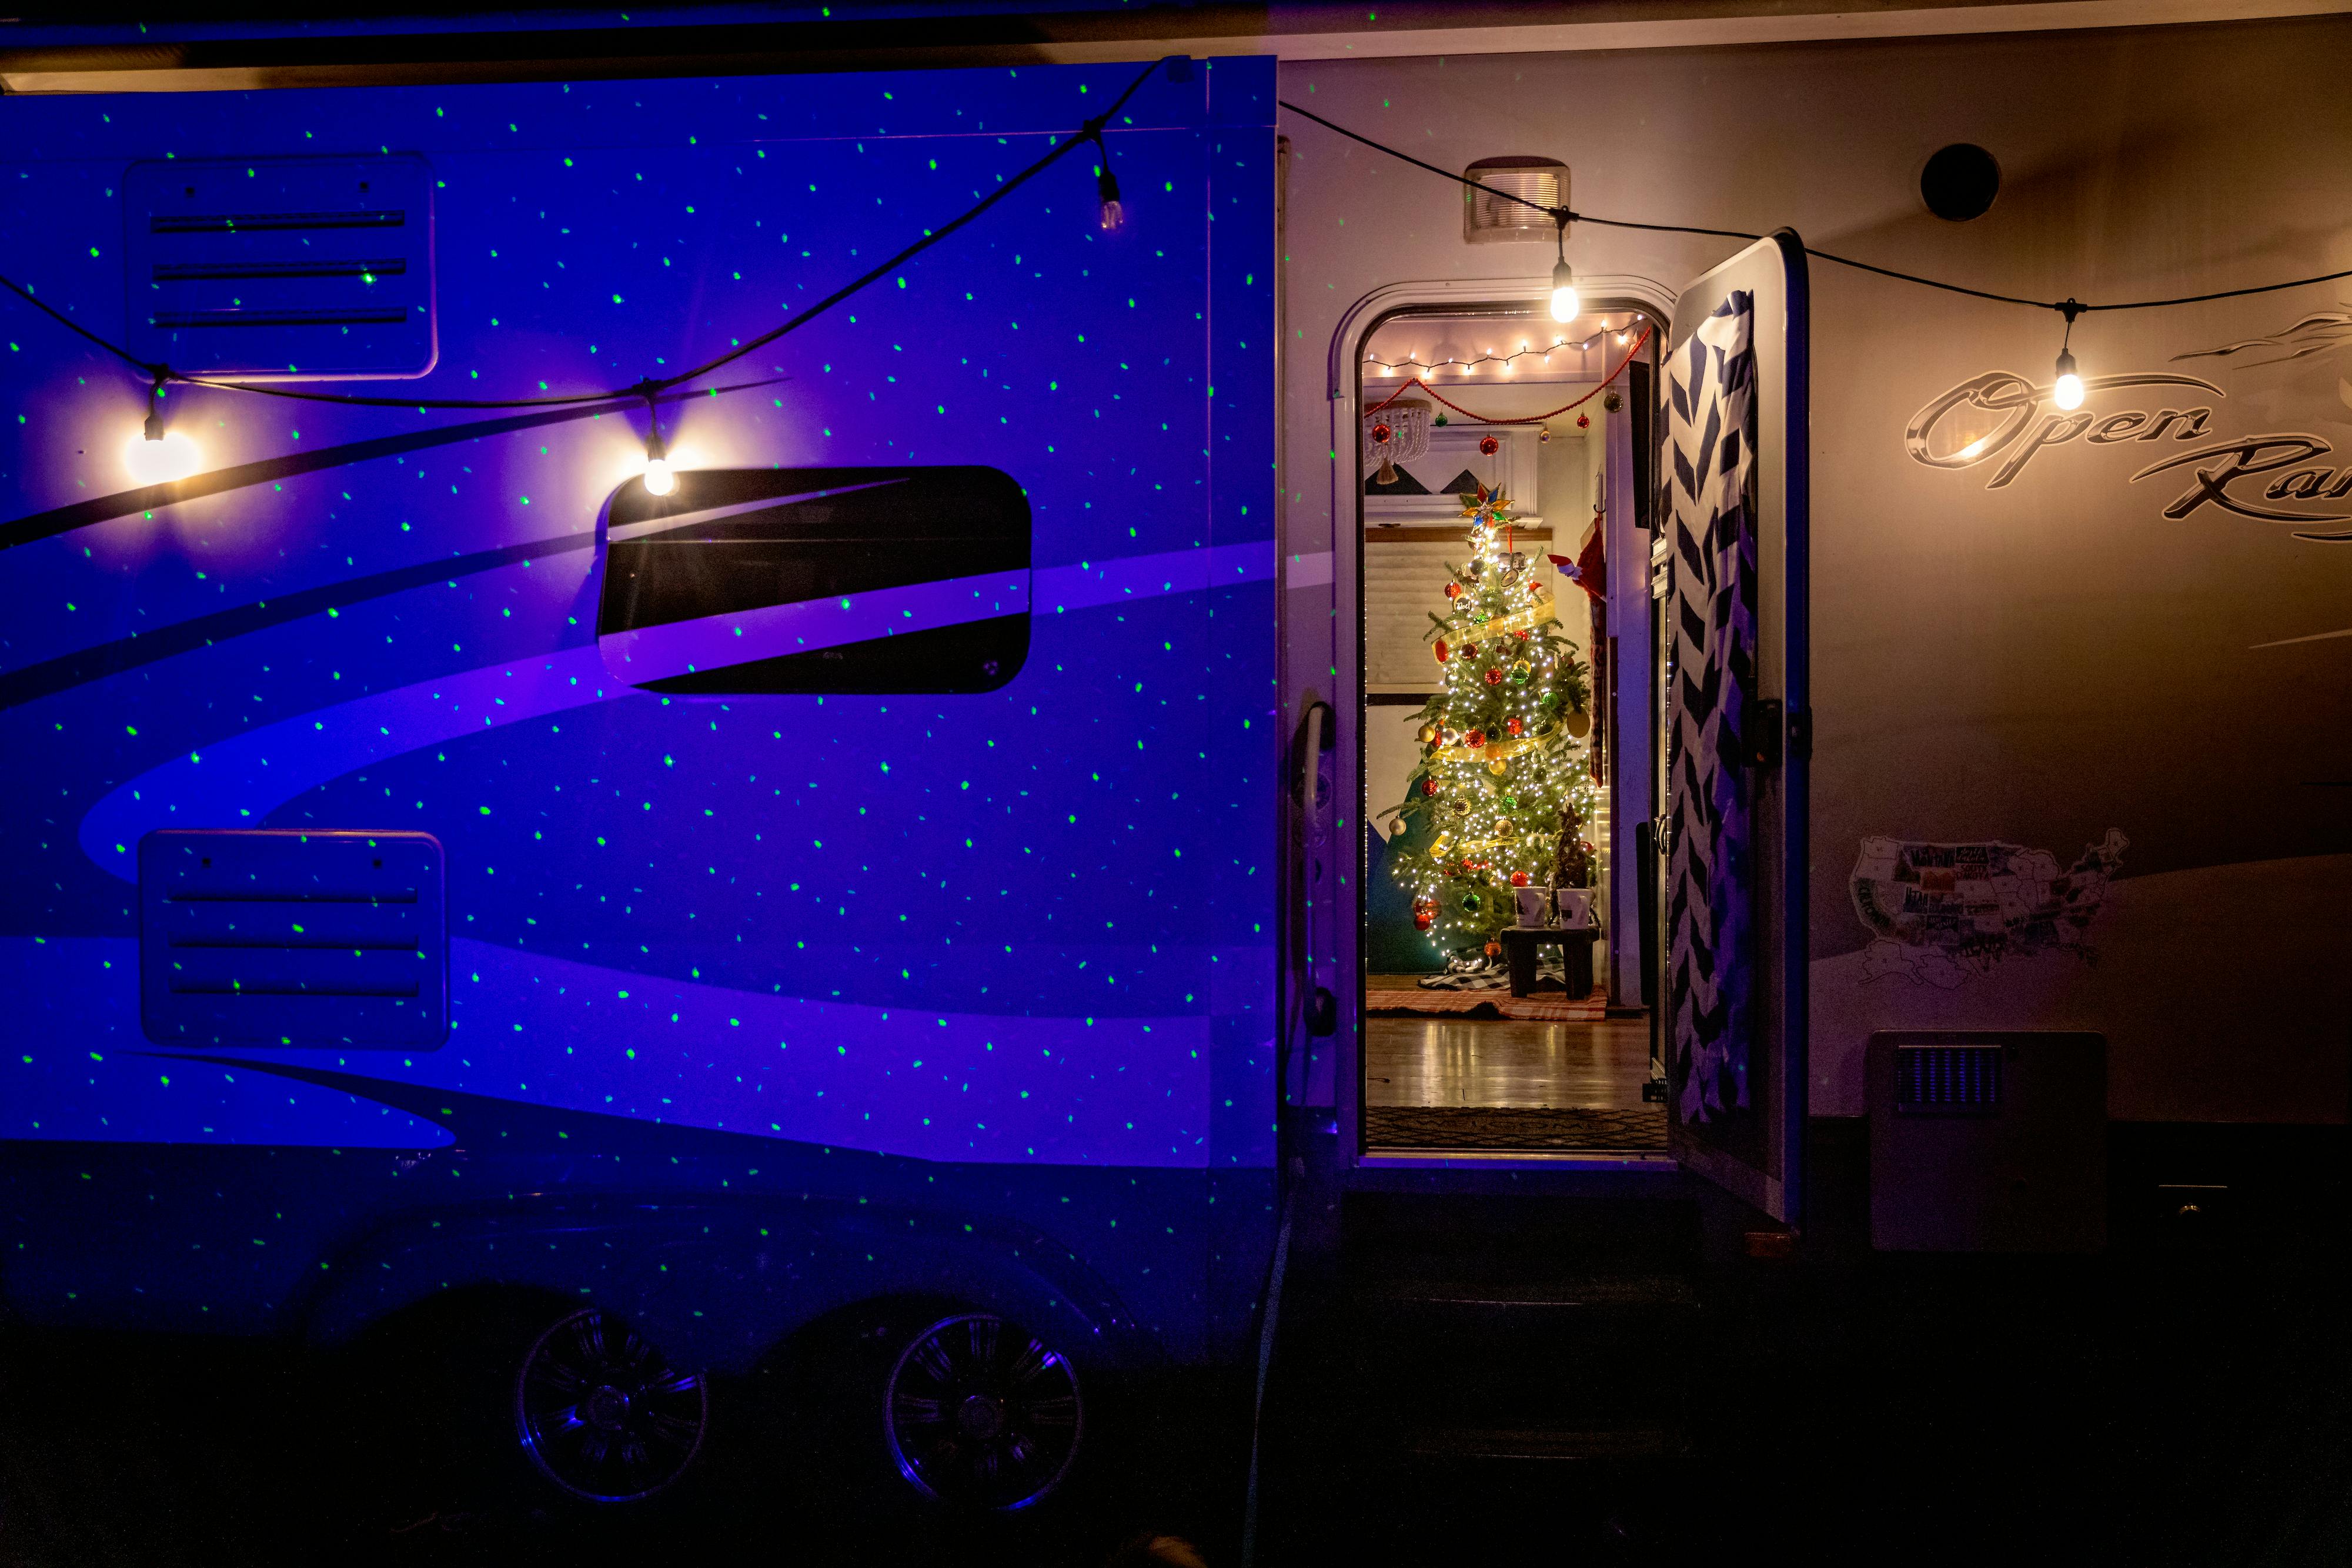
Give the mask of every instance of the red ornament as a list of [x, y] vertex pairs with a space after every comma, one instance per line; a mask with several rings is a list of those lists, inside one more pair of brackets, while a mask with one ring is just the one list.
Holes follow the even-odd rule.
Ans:
[[1420, 914], [1415, 915], [1414, 920], [1416, 930], [1426, 931], [1432, 928], [1433, 923], [1433, 916], [1427, 914]]
[[1445, 640], [1440, 639], [1433, 644], [1433, 651], [1436, 661], [1442, 664], [1446, 663], [1450, 656], [1450, 651]]
[[1424, 797], [1433, 797], [1438, 791], [1439, 787], [1436, 781], [1433, 779], [1424, 778], [1422, 782], [1422, 791]]
[[1370, 431], [1371, 438], [1376, 444], [1386, 444], [1390, 443], [1393, 434], [1391, 426], [1384, 423], [1376, 423]]
[[1477, 862], [1471, 859], [1465, 857], [1461, 863], [1463, 871], [1468, 872], [1477, 869]]
[[1528, 874], [1523, 871], [1512, 872], [1510, 878], [1510, 884], [1515, 887], [1523, 887], [1528, 885]]
[[1474, 749], [1483, 747], [1487, 740], [1484, 730], [1471, 729], [1465, 737], [1465, 745]]
[[1514, 632], [1514, 636], [1517, 640], [1523, 641], [1528, 640], [1531, 634], [1528, 629], [1521, 629]]
[[1494, 456], [1499, 450], [1499, 440], [1494, 436], [1488, 435], [1482, 438], [1478, 444], [1478, 450], [1484, 455]]
[[1462, 644], [1456, 651], [1461, 656], [1466, 658], [1475, 657], [1477, 652], [1477, 645], [1474, 643]]
[[1489, 667], [1485, 672], [1485, 682], [1490, 685], [1499, 685], [1504, 678], [1503, 671], [1498, 667]]
[[1517, 737], [1522, 734], [1524, 727], [1523, 722], [1518, 716], [1511, 716], [1507, 719], [1507, 727], [1510, 735]]
[[1576, 423], [1580, 429], [1590, 427], [1590, 421], [1589, 414], [1579, 413]]
[[1463, 591], [1462, 585], [1457, 581], [1449, 581], [1444, 587], [1444, 595], [1450, 600], [1457, 599]]

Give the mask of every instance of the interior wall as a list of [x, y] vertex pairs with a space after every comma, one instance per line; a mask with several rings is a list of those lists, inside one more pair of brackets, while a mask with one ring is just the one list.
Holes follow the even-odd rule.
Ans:
[[[2109, 1035], [2113, 1113], [2134, 1119], [2340, 1121], [2346, 1113], [2352, 948], [2338, 894], [2352, 852], [2340, 784], [2352, 771], [2352, 545], [2313, 537], [2352, 530], [2352, 499], [2326, 499], [2352, 434], [2352, 367], [2342, 285], [2081, 320], [2074, 335], [2098, 419], [2206, 409], [2158, 433], [2097, 439], [2040, 402], [2029, 433], [1993, 462], [1938, 468], [1906, 448], [1906, 430], [1949, 388], [1999, 371], [2046, 390], [2061, 325], [2055, 314], [1927, 290], [1813, 262], [1813, 790], [1811, 1103], [1816, 1113], [1860, 1113], [1862, 1042], [1877, 1028], [2091, 1027]], [[2333, 17], [2182, 28], [1683, 51], [1312, 63], [1282, 68], [1282, 96], [1446, 168], [1507, 152], [1563, 157], [1581, 210], [1759, 233], [1786, 224], [1821, 248], [2033, 299], [2169, 298], [2352, 267], [2352, 95], [2321, 88], [2313, 63], [2352, 57], [2352, 21]], [[1343, 313], [1374, 288], [1410, 280], [1540, 277], [1549, 246], [1464, 246], [1457, 190], [1291, 115], [1286, 475], [1292, 552], [1334, 549], [1335, 483], [1326, 356]], [[2073, 925], [1987, 914], [2007, 945], [1990, 958], [1876, 931], [1855, 901], [1879, 841], [2018, 845], [2057, 867], [2020, 896], [2073, 901]], [[1682, 284], [1729, 253], [1731, 241], [1584, 225], [1568, 243], [1577, 268]], [[1990, 148], [2005, 171], [2000, 200], [1975, 223], [1946, 224], [1923, 209], [1916, 181], [1928, 153], [1957, 140]], [[2193, 468], [2152, 465], [2273, 435], [2308, 455], [2199, 501]], [[1293, 671], [1351, 668], [1328, 619], [1294, 615]], [[2307, 495], [2265, 495], [2293, 472]]]

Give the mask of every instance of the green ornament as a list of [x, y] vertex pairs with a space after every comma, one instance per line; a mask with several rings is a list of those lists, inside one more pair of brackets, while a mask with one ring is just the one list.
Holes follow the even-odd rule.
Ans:
[[1507, 794], [1502, 797], [1500, 803], [1504, 809], [1507, 810], [1516, 810], [1518, 804], [1517, 797]]
[[1462, 896], [1461, 902], [1463, 910], [1468, 914], [1476, 914], [1483, 905], [1483, 899], [1481, 894], [1475, 892], [1466, 892]]

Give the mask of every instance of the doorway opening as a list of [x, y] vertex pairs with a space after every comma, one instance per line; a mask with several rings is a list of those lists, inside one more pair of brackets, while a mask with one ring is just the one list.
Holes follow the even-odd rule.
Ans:
[[1376, 1155], [1665, 1155], [1664, 1085], [1649, 1019], [1655, 944], [1644, 931], [1655, 901], [1643, 897], [1655, 733], [1649, 573], [1654, 317], [1642, 305], [1601, 301], [1562, 324], [1522, 302], [1403, 308], [1379, 319], [1358, 354], [1361, 800], [1365, 834], [1361, 914], [1363, 1148]]

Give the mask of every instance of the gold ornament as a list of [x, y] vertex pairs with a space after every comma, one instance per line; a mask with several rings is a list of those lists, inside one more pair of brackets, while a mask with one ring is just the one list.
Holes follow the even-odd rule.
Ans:
[[1438, 726], [1432, 724], [1423, 726], [1419, 732], [1419, 738], [1423, 745], [1436, 745], [1441, 738], [1442, 731]]
[[1499, 758], [1487, 763], [1487, 768], [1490, 773], [1496, 776], [1500, 777], [1507, 772], [1508, 765], [1507, 760]]
[[1564, 727], [1571, 737], [1580, 738], [1591, 733], [1591, 720], [1589, 715], [1581, 710], [1571, 710], [1563, 718]]
[[1505, 818], [1498, 821], [1496, 826], [1496, 833], [1498, 839], [1507, 840], [1516, 838], [1517, 831], [1517, 824], [1510, 819]]

